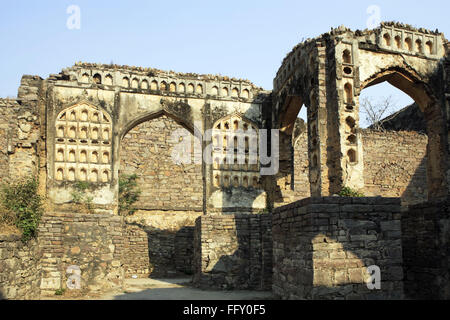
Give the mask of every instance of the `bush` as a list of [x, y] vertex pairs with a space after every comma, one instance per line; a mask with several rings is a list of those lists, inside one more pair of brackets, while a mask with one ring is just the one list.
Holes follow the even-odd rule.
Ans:
[[133, 206], [139, 199], [141, 191], [138, 187], [137, 182], [138, 176], [135, 174], [131, 175], [121, 175], [119, 178], [119, 214], [125, 216], [132, 215], [137, 210]]
[[2, 220], [7, 223], [13, 220], [15, 225], [22, 233], [22, 240], [25, 242], [29, 240], [37, 235], [37, 230], [43, 210], [42, 207], [42, 200], [38, 193], [38, 181], [34, 178], [30, 178], [11, 184], [2, 184], [0, 192], [0, 199], [1, 205], [7, 210], [2, 213]]
[[93, 213], [93, 208], [92, 201], [93, 203], [93, 198], [92, 196], [88, 196], [87, 191], [87, 190], [92, 188], [92, 184], [88, 182], [76, 182], [74, 185], [74, 189], [71, 194], [72, 196], [72, 200], [74, 203], [83, 204], [86, 209], [88, 213]]
[[347, 187], [344, 187], [338, 195], [342, 197], [364, 197], [365, 195], [357, 191]]
[[61, 296], [64, 295], [64, 294], [66, 290], [63, 288], [62, 289], [58, 289], [55, 291], [55, 295]]

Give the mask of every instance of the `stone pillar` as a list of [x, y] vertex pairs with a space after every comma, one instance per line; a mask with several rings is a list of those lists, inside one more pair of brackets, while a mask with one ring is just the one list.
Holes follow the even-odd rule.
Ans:
[[327, 97], [326, 48], [324, 42], [318, 42], [314, 50], [310, 61], [312, 89], [309, 96], [309, 105], [307, 109], [308, 125], [308, 131], [309, 167], [311, 194], [314, 197], [324, 196], [329, 194], [329, 175], [327, 162], [328, 154], [327, 156], [329, 128], [327, 106]]
[[356, 91], [360, 88], [358, 66], [358, 41], [355, 40], [346, 42], [342, 41], [335, 46], [336, 76], [335, 80], [337, 97], [338, 132], [337, 147], [339, 151], [340, 159], [336, 159], [341, 168], [341, 173], [338, 180], [340, 183], [333, 186], [333, 193], [339, 192], [342, 187], [349, 187], [356, 190], [363, 189], [364, 185], [363, 171], [364, 167], [362, 141], [359, 131], [359, 93]]
[[210, 110], [210, 104], [205, 104], [203, 108], [203, 138], [201, 142], [202, 148], [202, 163], [203, 185], [203, 214], [205, 215], [212, 210], [211, 205], [208, 200], [211, 198], [213, 187], [213, 165], [207, 163], [203, 157], [204, 153], [206, 149], [213, 141], [205, 141], [205, 131], [213, 127]]

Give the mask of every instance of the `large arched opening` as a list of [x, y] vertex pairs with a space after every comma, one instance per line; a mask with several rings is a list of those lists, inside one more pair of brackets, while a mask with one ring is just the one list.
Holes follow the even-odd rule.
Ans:
[[359, 129], [356, 134], [349, 137], [346, 143], [354, 146], [357, 142], [357, 135], [359, 135], [362, 142], [361, 148], [355, 150], [362, 152], [362, 159], [364, 167], [363, 176], [364, 188], [360, 192], [366, 196], [398, 197], [402, 199], [402, 205], [409, 205], [426, 202], [428, 198], [427, 169], [427, 150], [428, 138], [426, 134], [426, 128], [422, 113], [411, 97], [387, 82], [370, 86], [361, 91], [359, 98]]
[[274, 187], [271, 193], [275, 208], [301, 199], [310, 197], [309, 169], [308, 142], [307, 106], [301, 96], [291, 96], [286, 98], [287, 100], [285, 106], [282, 111], [279, 121], [280, 134], [279, 145], [279, 152], [280, 166], [279, 173], [275, 176]]
[[[399, 129], [395, 134], [387, 131], [375, 133], [363, 132], [364, 168], [365, 191], [371, 196], [400, 197], [404, 200], [404, 204], [414, 204], [426, 201], [429, 198], [438, 198], [446, 196], [445, 166], [445, 142], [444, 118], [438, 101], [434, 96], [429, 86], [407, 71], [399, 69], [391, 69], [375, 74], [363, 83], [358, 94], [359, 99], [363, 90], [385, 83], [388, 83], [410, 97], [418, 107], [419, 111], [415, 113], [416, 118], [422, 116], [425, 129], [426, 136], [411, 132], [408, 123], [396, 125]], [[395, 119], [391, 117], [388, 121], [394, 122], [409, 121], [406, 119]], [[403, 125], [406, 130], [401, 130]]]
[[[127, 222], [139, 225], [146, 231], [148, 237], [150, 266], [150, 277], [160, 277], [186, 275], [192, 274], [193, 242], [195, 220], [202, 214], [203, 206], [203, 188], [201, 154], [201, 140], [194, 136], [194, 129], [185, 122], [166, 112], [162, 111], [139, 117], [126, 126], [121, 136], [119, 155], [120, 162], [119, 171], [119, 186], [125, 184], [128, 176], [137, 175], [137, 185], [141, 192], [138, 201], [133, 205], [135, 212], [126, 217]], [[198, 157], [200, 153], [200, 162]]]

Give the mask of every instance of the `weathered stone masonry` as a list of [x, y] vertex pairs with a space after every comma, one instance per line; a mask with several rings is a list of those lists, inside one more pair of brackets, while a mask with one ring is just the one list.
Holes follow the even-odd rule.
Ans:
[[[264, 91], [246, 80], [210, 75], [184, 74], [145, 68], [80, 63], [44, 80], [36, 76], [23, 76], [17, 99], [0, 99], [0, 180], [7, 181], [34, 173], [39, 175], [40, 193], [48, 199], [37, 242], [23, 248], [15, 239], [0, 240], [0, 268], [7, 271], [0, 281], [2, 296], [12, 298], [28, 298], [48, 294], [65, 287], [70, 265], [81, 268], [82, 288], [92, 290], [121, 286], [124, 278], [132, 276], [169, 275], [179, 272], [194, 273], [195, 284], [205, 287], [272, 289], [282, 299], [383, 298], [448, 298], [448, 187], [450, 179], [448, 134], [450, 83], [449, 45], [443, 34], [396, 23], [382, 23], [378, 29], [352, 32], [344, 26], [298, 45], [288, 54], [276, 75], [273, 92]], [[427, 136], [409, 132], [387, 133], [359, 130], [359, 95], [364, 88], [387, 81], [412, 97], [423, 115]], [[259, 144], [248, 130], [280, 129], [279, 173], [273, 176], [261, 176], [259, 169], [266, 167], [248, 163], [250, 146]], [[176, 143], [168, 140], [171, 132], [183, 128], [187, 134], [177, 142], [187, 141], [185, 150], [205, 150], [210, 142], [200, 139], [208, 129], [216, 129], [211, 152], [215, 161], [175, 166], [169, 160]], [[119, 173], [138, 173], [143, 193], [136, 215], [125, 218], [117, 215]], [[75, 182], [90, 181], [94, 186], [87, 192], [93, 199], [93, 214], [84, 214], [72, 199]], [[369, 292], [364, 282], [368, 266], [373, 264], [382, 268], [382, 290]], [[360, 190], [368, 195], [399, 198], [319, 198], [337, 193], [345, 186]], [[247, 133], [240, 164], [236, 145], [239, 129]], [[303, 104], [307, 109], [308, 123], [299, 126], [297, 116]], [[17, 265], [19, 269], [30, 268], [37, 273], [12, 273]], [[419, 285], [430, 284], [433, 289], [419, 293]], [[31, 286], [23, 286], [23, 279], [31, 280]], [[418, 204], [401, 210], [400, 201], [405, 205]], [[308, 196], [319, 197], [294, 202]]]
[[449, 299], [450, 295], [450, 228], [449, 205], [448, 201], [433, 203], [423, 203], [409, 207], [409, 210], [402, 215], [402, 237], [405, 293], [408, 298], [413, 299]]
[[249, 215], [236, 214], [223, 216], [202, 216], [197, 219], [194, 242], [195, 253], [194, 260], [194, 282], [201, 287], [213, 287], [225, 289], [247, 289], [270, 290], [272, 282], [272, 254], [271, 215], [266, 214], [258, 215]]
[[40, 260], [41, 256], [39, 247], [35, 239], [26, 245], [21, 241], [20, 237], [15, 235], [5, 236], [0, 235], [0, 299], [15, 299], [19, 300], [32, 299], [37, 299], [40, 295], [41, 267]]
[[[273, 218], [273, 248], [274, 260], [273, 293], [283, 299], [371, 299], [377, 298], [390, 299], [403, 299], [403, 284], [400, 201], [395, 198], [333, 198], [315, 198], [305, 199], [274, 210]], [[381, 290], [368, 290], [366, 283], [369, 277], [367, 267], [377, 265], [381, 270]]]

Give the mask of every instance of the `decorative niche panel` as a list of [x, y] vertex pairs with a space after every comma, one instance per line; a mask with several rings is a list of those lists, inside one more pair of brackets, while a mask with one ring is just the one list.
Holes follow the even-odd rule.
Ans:
[[240, 114], [234, 114], [216, 122], [213, 127], [213, 175], [214, 187], [237, 188], [239, 187], [256, 189], [260, 187], [259, 142], [259, 131], [257, 125], [246, 119]]
[[54, 176], [56, 181], [88, 181], [94, 183], [105, 183], [110, 182], [111, 176], [111, 160], [112, 148], [111, 144], [112, 130], [112, 122], [110, 116], [105, 112], [93, 106], [83, 103], [66, 109], [59, 113], [56, 119], [54, 170]]

